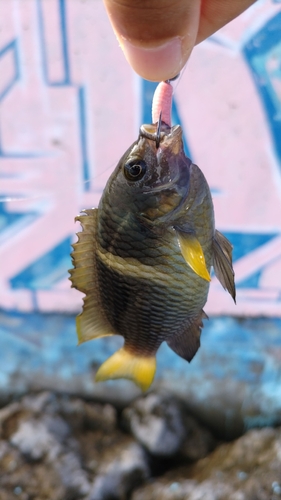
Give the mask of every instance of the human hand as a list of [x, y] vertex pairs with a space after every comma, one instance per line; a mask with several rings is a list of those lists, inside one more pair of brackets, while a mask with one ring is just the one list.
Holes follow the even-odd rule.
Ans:
[[112, 25], [127, 60], [134, 70], [143, 78], [154, 81], [160, 81], [175, 77], [184, 66], [188, 59], [194, 46], [204, 40], [236, 17], [249, 7], [256, 0], [144, 0], [104, 0], [105, 5]]

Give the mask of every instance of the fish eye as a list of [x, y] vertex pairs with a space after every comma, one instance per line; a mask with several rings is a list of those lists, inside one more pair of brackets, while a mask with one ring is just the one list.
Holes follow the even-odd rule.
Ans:
[[128, 181], [137, 181], [141, 179], [142, 179], [145, 174], [146, 170], [146, 164], [144, 160], [136, 159], [134, 159], [124, 165], [124, 174]]

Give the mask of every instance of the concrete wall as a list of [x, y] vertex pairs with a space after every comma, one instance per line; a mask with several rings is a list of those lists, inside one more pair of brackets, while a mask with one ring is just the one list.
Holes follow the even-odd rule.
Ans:
[[[45, 386], [59, 386], [69, 391], [73, 372], [85, 381], [73, 386], [87, 392], [96, 391], [89, 379], [89, 367], [93, 360], [100, 362], [107, 346], [115, 346], [114, 341], [99, 341], [82, 351], [75, 348], [74, 318], [64, 315], [80, 312], [83, 294], [70, 288], [67, 271], [70, 267], [70, 244], [76, 240], [74, 218], [82, 209], [96, 206], [107, 178], [125, 149], [136, 139], [140, 123], [150, 122], [150, 107], [155, 84], [143, 81], [132, 72], [125, 60], [112, 32], [101, 1], [85, 0], [0, 0], [0, 273], [1, 343], [5, 358], [0, 378], [2, 392], [25, 389], [38, 380], [47, 380]], [[211, 320], [203, 335], [203, 347], [192, 366], [182, 365], [173, 357], [173, 380], [185, 373], [202, 391], [197, 400], [213, 397], [217, 379], [235, 381], [231, 394], [236, 395], [240, 378], [247, 386], [248, 393], [256, 389], [256, 400], [267, 406], [264, 394], [276, 401], [281, 375], [277, 370], [281, 360], [280, 321], [269, 318], [281, 318], [281, 6], [279, 1], [259, 1], [239, 18], [196, 48], [176, 88], [172, 122], [182, 124], [187, 152], [205, 173], [213, 193], [217, 228], [226, 234], [234, 245], [234, 264], [237, 286], [237, 306], [214, 278], [206, 308]], [[253, 319], [247, 335], [239, 319], [211, 319], [216, 315], [246, 317], [268, 316], [266, 323]], [[164, 347], [160, 356], [160, 380], [171, 377], [170, 355]], [[63, 338], [72, 354], [64, 359]], [[275, 410], [271, 415], [280, 415], [279, 405], [272, 403]], [[206, 377], [214, 381], [212, 388], [206, 386]], [[229, 369], [234, 360], [237, 372]], [[216, 373], [212, 359], [220, 368]], [[71, 323], [71, 335], [65, 337]], [[47, 317], [41, 313], [57, 313]]]
[[[69, 251], [76, 229], [72, 220], [81, 209], [96, 206], [105, 182], [121, 154], [136, 137], [139, 124], [151, 121], [150, 108], [154, 84], [142, 81], [128, 67], [115, 40], [101, 2], [73, 0], [36, 0], [6, 1], [0, 0], [0, 107], [1, 111], [0, 160], [1, 231], [0, 235], [1, 283], [0, 307], [6, 310], [53, 312], [77, 312], [81, 305], [81, 295], [68, 287], [67, 270], [70, 266]], [[182, 124], [188, 153], [204, 172], [212, 189], [215, 204], [217, 225], [233, 242], [238, 297], [236, 307], [214, 279], [207, 308], [208, 314], [260, 315], [281, 316], [281, 28], [281, 5], [275, 2], [261, 1], [224, 29], [196, 48], [175, 92], [173, 122]]]

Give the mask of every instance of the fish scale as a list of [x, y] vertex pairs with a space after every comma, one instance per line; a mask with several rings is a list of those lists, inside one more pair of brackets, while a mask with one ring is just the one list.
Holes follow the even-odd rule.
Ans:
[[[153, 265], [149, 266], [149, 270], [145, 274], [141, 267], [134, 263], [130, 268], [125, 264], [119, 267], [119, 274], [108, 267], [98, 265], [99, 273], [99, 281], [104, 284], [102, 288], [106, 291], [103, 296], [103, 306], [106, 310], [111, 322], [117, 330], [121, 331], [128, 343], [134, 343], [135, 337], [146, 338], [151, 348], [151, 355], [155, 353], [167, 332], [177, 331], [188, 315], [193, 315], [199, 308], [203, 307], [208, 289], [208, 285], [187, 266], [180, 251], [174, 232], [170, 231], [170, 238], [165, 238], [163, 242], [158, 238], [158, 252], [153, 261]], [[130, 250], [122, 253], [125, 258], [135, 256], [134, 247], [137, 247], [138, 243], [128, 227], [126, 233], [127, 241], [130, 237]], [[128, 308], [131, 313], [128, 317], [124, 296], [122, 298], [122, 290], [126, 292], [126, 297], [131, 289], [131, 303]], [[152, 241], [147, 237], [144, 253], [155, 246], [154, 235]], [[142, 305], [138, 316], [135, 305], [139, 298]], [[100, 237], [107, 232], [101, 222], [100, 227]], [[117, 252], [111, 250], [111, 267]], [[153, 314], [149, 311], [150, 307], [144, 307], [149, 302], [148, 306], [157, 306]], [[145, 254], [138, 261], [144, 264], [148, 261]], [[106, 195], [100, 207], [107, 202]], [[150, 322], [150, 328], [147, 328], [147, 317]], [[111, 284], [111, 292], [107, 292], [109, 284]], [[111, 216], [107, 208], [107, 217]], [[114, 231], [118, 231], [118, 222]], [[200, 290], [205, 289], [204, 296]], [[120, 318], [116, 324], [116, 317]], [[158, 327], [154, 332], [154, 325]], [[201, 300], [198, 305], [198, 296]], [[161, 325], [161, 330], [159, 333], [159, 325]]]

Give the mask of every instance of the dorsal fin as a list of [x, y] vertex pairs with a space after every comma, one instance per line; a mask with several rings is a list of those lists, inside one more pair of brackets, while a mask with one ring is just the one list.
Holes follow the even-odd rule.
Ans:
[[110, 335], [115, 333], [105, 316], [100, 300], [96, 269], [96, 256], [95, 252], [96, 244], [96, 233], [98, 209], [90, 209], [83, 211], [86, 215], [79, 215], [74, 219], [80, 222], [82, 227], [82, 232], [77, 233], [78, 241], [72, 245], [74, 250], [71, 255], [74, 268], [69, 271], [71, 276], [69, 277], [73, 287], [87, 295], [83, 298], [84, 304], [82, 313], [78, 315], [76, 320], [78, 340], [79, 344], [92, 339]]
[[97, 217], [98, 209], [90, 209], [88, 210], [84, 210], [82, 215], [75, 217], [75, 221], [79, 221], [82, 227], [82, 231], [77, 233], [78, 241], [72, 245], [74, 251], [71, 254], [74, 269], [69, 270], [72, 287], [84, 293], [91, 292], [95, 287], [96, 280], [95, 259], [96, 233]]
[[213, 261], [214, 271], [223, 288], [229, 292], [235, 303], [236, 301], [236, 292], [234, 278], [234, 273], [232, 265], [232, 246], [228, 239], [216, 229], [213, 244]]

